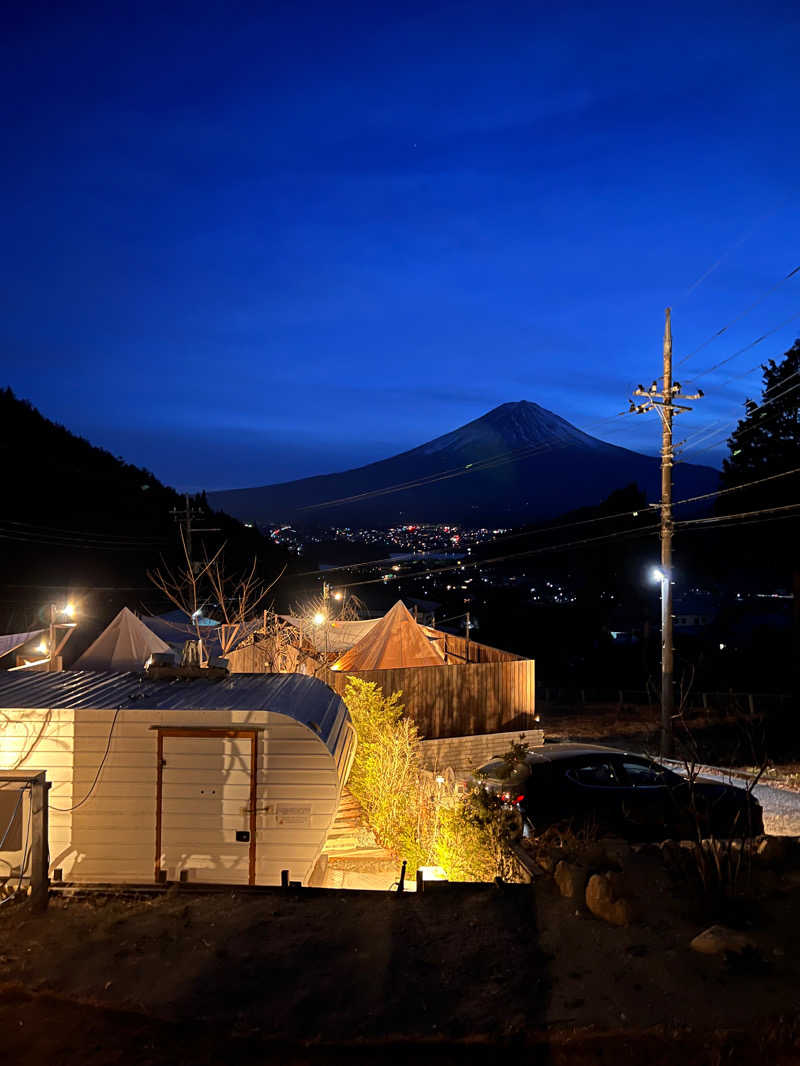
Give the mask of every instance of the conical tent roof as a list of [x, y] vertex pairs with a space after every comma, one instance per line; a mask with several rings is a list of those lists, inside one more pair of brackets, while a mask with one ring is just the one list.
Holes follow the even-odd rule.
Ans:
[[128, 608], [124, 607], [107, 627], [73, 665], [73, 669], [112, 671], [140, 671], [151, 653], [170, 651], [170, 647], [143, 624]]
[[333, 664], [332, 669], [339, 671], [357, 671], [443, 665], [443, 659], [437, 648], [427, 639], [422, 627], [417, 624], [402, 601], [398, 601], [384, 617], [357, 643], [348, 650]]

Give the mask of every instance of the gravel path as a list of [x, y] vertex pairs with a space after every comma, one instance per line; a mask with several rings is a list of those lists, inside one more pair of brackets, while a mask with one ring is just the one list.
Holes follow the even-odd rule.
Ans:
[[[763, 807], [765, 833], [773, 835], [800, 836], [800, 792], [785, 789], [772, 785], [759, 785], [754, 786], [753, 793]], [[748, 779], [746, 775], [733, 774], [721, 768], [703, 766], [700, 771], [700, 777], [721, 780], [744, 788]], [[679, 772], [684, 770], [683, 764], [667, 760], [663, 760]]]

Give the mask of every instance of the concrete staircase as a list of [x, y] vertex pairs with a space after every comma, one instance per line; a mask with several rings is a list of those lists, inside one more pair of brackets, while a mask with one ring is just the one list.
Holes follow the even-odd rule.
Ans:
[[344, 787], [333, 824], [327, 838], [323, 851], [330, 859], [393, 859], [392, 853], [380, 846], [367, 826], [361, 807], [348, 789]]

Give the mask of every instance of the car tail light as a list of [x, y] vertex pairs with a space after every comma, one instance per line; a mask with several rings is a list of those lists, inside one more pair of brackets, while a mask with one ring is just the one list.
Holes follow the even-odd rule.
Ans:
[[514, 797], [508, 792], [504, 792], [500, 794], [500, 797], [504, 802], [513, 804], [514, 805], [518, 805], [524, 799], [524, 795], [518, 795]]

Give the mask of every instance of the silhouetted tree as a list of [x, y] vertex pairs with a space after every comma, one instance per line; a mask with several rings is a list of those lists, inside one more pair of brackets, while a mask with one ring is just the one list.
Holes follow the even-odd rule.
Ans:
[[[744, 485], [754, 480], [761, 483], [721, 497], [717, 505], [717, 514], [728, 515], [786, 507], [800, 503], [800, 472], [766, 481], [762, 479], [800, 469], [800, 340], [796, 340], [780, 362], [769, 360], [763, 367], [763, 388], [760, 403], [748, 398], [745, 403], [745, 413], [728, 441], [730, 455], [723, 463], [722, 488]], [[795, 708], [800, 707], [800, 517], [792, 510], [742, 517], [742, 526], [737, 539], [739, 560], [754, 559], [783, 573], [788, 584], [790, 574], [794, 601], [792, 655], [792, 677]]]

